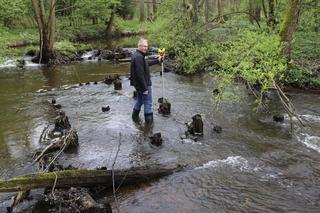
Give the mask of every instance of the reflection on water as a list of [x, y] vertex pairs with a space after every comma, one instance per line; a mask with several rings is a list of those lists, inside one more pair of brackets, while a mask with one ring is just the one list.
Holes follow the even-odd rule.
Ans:
[[44, 69], [43, 68], [42, 73], [46, 80], [46, 85], [51, 88], [57, 87], [61, 86], [59, 74], [59, 72], [58, 72], [53, 69]]
[[[108, 62], [93, 63], [85, 62], [51, 69], [12, 69], [0, 70], [1, 107], [0, 114], [0, 160], [1, 178], [29, 172], [34, 169], [30, 164], [32, 155], [36, 149], [43, 146], [39, 142], [39, 138], [44, 128], [51, 123], [56, 115], [49, 101], [54, 97], [68, 115], [72, 126], [78, 130], [80, 148], [75, 152], [65, 153], [61, 159], [63, 163], [83, 168], [111, 167], [117, 151], [118, 143], [122, 143], [116, 164], [116, 168], [128, 168], [136, 166], [159, 164], [179, 164], [188, 166], [186, 170], [154, 182], [137, 187], [123, 188], [119, 194], [121, 212], [220, 212], [237, 211], [277, 212], [281, 211], [318, 212], [320, 203], [320, 179], [319, 152], [312, 148], [319, 143], [319, 127], [320, 97], [310, 94], [290, 94], [299, 113], [303, 115], [309, 120], [312, 127], [302, 129], [296, 126], [294, 133], [290, 133], [290, 126], [287, 118], [283, 124], [275, 124], [269, 114], [259, 114], [252, 111], [254, 100], [243, 91], [240, 103], [223, 103], [219, 112], [214, 110], [211, 96], [214, 85], [208, 75], [192, 77], [179, 76], [165, 72], [166, 94], [172, 105], [172, 112], [170, 116], [162, 116], [156, 112], [158, 105], [157, 100], [162, 94], [161, 78], [158, 72], [152, 74], [154, 97], [154, 124], [152, 132], [161, 132], [164, 142], [162, 146], [156, 147], [149, 143], [149, 133], [144, 130], [144, 125], [136, 125], [131, 119], [133, 88], [129, 86], [128, 73], [128, 64], [115, 64]], [[180, 137], [186, 129], [185, 122], [191, 121], [191, 116], [199, 112], [204, 118], [205, 135], [198, 142], [183, 140]], [[113, 86], [102, 83], [79, 86], [74, 86], [81, 82], [103, 81], [105, 74], [122, 73], [122, 91], [114, 91]], [[213, 125], [220, 125], [223, 129], [222, 135], [213, 132]], [[271, 112], [283, 112], [274, 101]], [[111, 110], [105, 113], [101, 111], [101, 106], [109, 105]], [[50, 89], [49, 91], [35, 92], [40, 89]], [[151, 67], [155, 71], [159, 71], [161, 67]], [[309, 137], [309, 145], [304, 143]]]

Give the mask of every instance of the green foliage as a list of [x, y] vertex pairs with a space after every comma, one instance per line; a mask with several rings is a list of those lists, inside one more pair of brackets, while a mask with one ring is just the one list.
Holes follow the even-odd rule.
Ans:
[[27, 12], [27, 6], [26, 1], [22, 0], [9, 0], [11, 1], [4, 0], [0, 0], [0, 22], [6, 27], [13, 27], [12, 25], [15, 20], [18, 20], [22, 18], [20, 17], [25, 17], [25, 16]]
[[116, 25], [118, 30], [123, 31], [146, 31], [148, 28], [148, 23], [140, 23], [138, 19], [126, 20], [121, 19], [123, 18], [117, 17], [115, 23], [116, 21], [115, 25]]
[[67, 56], [71, 56], [77, 53], [77, 51], [84, 49], [87, 49], [91, 47], [91, 45], [89, 44], [83, 44], [71, 42], [67, 40], [61, 40], [63, 41], [56, 42], [54, 46], [54, 49], [63, 55]]
[[39, 47], [30, 46], [27, 48], [8, 48], [8, 46], [14, 44], [23, 40], [31, 41], [32, 42], [36, 42], [38, 38], [37, 32], [33, 29], [26, 29], [22, 32], [19, 30], [10, 30], [7, 28], [4, 27], [0, 28], [0, 44], [1, 42], [0, 49], [0, 58], [9, 57], [20, 56], [30, 49], [36, 49]]
[[295, 35], [292, 46], [292, 58], [295, 60], [299, 60], [300, 58], [309, 59], [319, 59], [320, 55], [320, 34], [315, 32], [309, 31], [307, 32], [297, 32]]
[[203, 66], [206, 62], [214, 54], [214, 50], [211, 45], [207, 43], [209, 41], [203, 27], [202, 28], [201, 23], [196, 24], [192, 22], [192, 19], [187, 15], [182, 5], [182, 1], [174, 0], [172, 1], [165, 1], [158, 10], [158, 17], [156, 23], [152, 25], [150, 29], [151, 33], [150, 38], [155, 41], [162, 47], [169, 49], [175, 49], [177, 57], [177, 64], [178, 68], [188, 74], [204, 71], [205, 67]]
[[114, 7], [120, 4], [120, 0], [94, 0], [96, 1], [88, 0], [77, 0], [75, 9], [76, 8], [73, 15], [75, 18], [81, 18], [85, 17], [88, 18], [92, 18], [96, 17], [105, 20], [109, 17], [112, 11], [113, 7]]
[[293, 50], [292, 51], [292, 59], [291, 66], [286, 75], [285, 81], [289, 84], [300, 87], [304, 87], [319, 88], [320, 86], [320, 73], [319, 68], [320, 54], [320, 38], [319, 33], [313, 32], [298, 32], [295, 34], [295, 38], [292, 45]]
[[[256, 32], [245, 30], [240, 30], [239, 33], [230, 40], [221, 44], [219, 54], [222, 60], [217, 62], [220, 67], [226, 72], [233, 73], [235, 76], [238, 75], [253, 84], [258, 80], [261, 84], [265, 81], [268, 82], [281, 79], [281, 77], [286, 68], [285, 63], [286, 63], [285, 59], [281, 57], [279, 50], [280, 44], [278, 37], [274, 35], [261, 32]], [[272, 85], [266, 85], [266, 87], [270, 87]]]
[[121, 3], [117, 9], [117, 14], [122, 18], [126, 20], [127, 19], [131, 19], [133, 17], [134, 11], [134, 5], [132, 1], [130, 0], [121, 0]]
[[220, 84], [220, 89], [223, 91], [225, 87], [233, 83], [233, 79], [242, 79], [252, 85], [256, 84], [260, 85], [262, 93], [268, 89], [273, 87], [273, 81], [277, 82], [283, 79], [287, 67], [285, 58], [280, 55], [280, 42], [278, 37], [274, 35], [261, 32], [257, 32], [245, 30], [240, 30], [232, 39], [218, 45], [220, 60], [216, 62], [221, 68], [213, 72], [220, 78], [229, 80]]

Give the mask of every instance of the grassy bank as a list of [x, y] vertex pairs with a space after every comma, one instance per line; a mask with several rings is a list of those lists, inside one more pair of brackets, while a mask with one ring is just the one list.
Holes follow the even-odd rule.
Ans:
[[[70, 26], [68, 20], [60, 19], [57, 22], [57, 27], [55, 49], [66, 54], [70, 54], [78, 50], [93, 48], [100, 48], [117, 47], [136, 46], [137, 38], [131, 39], [124, 39], [116, 44], [114, 43], [114, 39], [119, 37], [121, 33], [147, 31], [151, 23], [150, 22], [140, 23], [137, 19], [129, 20], [124, 20], [116, 17], [113, 29], [114, 37], [110, 42], [105, 40], [105, 33], [106, 25], [102, 21], [95, 24], [89, 23], [82, 23], [78, 26]], [[19, 29], [11, 29], [3, 27], [0, 30], [0, 63], [7, 58], [18, 57], [30, 50], [39, 50], [39, 45], [37, 45], [39, 37], [37, 28]], [[8, 47], [22, 42], [23, 40], [33, 44], [28, 46], [10, 48]], [[82, 39], [82, 41], [76, 41]], [[101, 40], [102, 42], [96, 41]]]
[[297, 32], [292, 46], [292, 62], [287, 74], [286, 82], [290, 85], [297, 87], [306, 88], [320, 88], [320, 34], [315, 32]]

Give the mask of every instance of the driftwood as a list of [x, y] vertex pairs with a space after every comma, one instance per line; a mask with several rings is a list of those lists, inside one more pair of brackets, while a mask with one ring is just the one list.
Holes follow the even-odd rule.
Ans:
[[52, 193], [46, 196], [47, 203], [49, 203], [52, 208], [47, 212], [83, 212], [87, 213], [91, 212], [98, 213], [107, 213], [112, 212], [111, 205], [103, 203], [98, 203], [94, 200], [90, 194], [89, 190], [85, 188], [76, 188], [72, 187], [68, 190], [61, 189], [55, 190], [54, 194]]
[[[58, 188], [75, 187], [79, 186], [86, 187], [102, 185], [108, 188], [113, 186], [112, 170], [65, 170], [61, 171], [46, 173], [36, 173], [28, 175], [20, 176], [14, 178], [8, 179], [0, 179], [0, 192], [10, 192], [23, 191], [31, 189], [53, 187]], [[147, 181], [157, 178], [172, 174], [174, 172], [178, 171], [183, 168], [179, 166], [171, 168], [151, 168], [145, 167], [139, 168], [135, 168], [123, 170], [113, 170], [115, 183], [117, 186], [122, 185], [136, 184], [140, 182]]]
[[38, 162], [45, 154], [59, 150], [64, 150], [73, 147], [77, 147], [78, 145], [78, 136], [76, 130], [72, 129], [70, 129], [63, 137], [58, 140], [51, 143], [42, 150], [42, 151], [35, 154], [35, 162]]
[[22, 191], [18, 192], [18, 194], [14, 197], [14, 201], [11, 206], [11, 208], [15, 207], [16, 206], [26, 198], [29, 196], [30, 192], [30, 190], [25, 190], [27, 191]]

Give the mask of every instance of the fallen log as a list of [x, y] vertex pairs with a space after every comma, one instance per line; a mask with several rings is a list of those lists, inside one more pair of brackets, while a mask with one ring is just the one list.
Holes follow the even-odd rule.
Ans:
[[[112, 174], [112, 170], [66, 170], [62, 171], [53, 172], [45, 173], [36, 173], [17, 177], [9, 179], [0, 179], [0, 192], [10, 192], [23, 191], [31, 189], [53, 187], [55, 184], [55, 188], [75, 187], [79, 186], [86, 187], [101, 185], [112, 188], [113, 183]], [[181, 166], [177, 166], [173, 168], [150, 168], [146, 167], [138, 168], [134, 168], [123, 170], [114, 170], [114, 179], [115, 185], [128, 185], [150, 180], [172, 174], [172, 173], [183, 169]]]
[[31, 45], [38, 45], [38, 42], [34, 42], [25, 40], [17, 42], [15, 44], [11, 44], [7, 46], [10, 48], [14, 48], [25, 47]]

